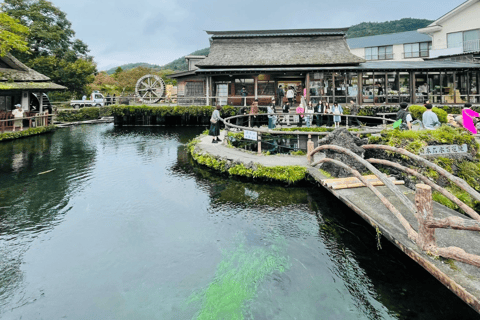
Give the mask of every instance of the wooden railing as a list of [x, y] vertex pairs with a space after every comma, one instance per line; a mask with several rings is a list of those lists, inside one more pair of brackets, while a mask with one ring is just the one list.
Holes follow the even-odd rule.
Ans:
[[16, 128], [15, 123], [16, 121], [20, 121], [28, 120], [28, 126], [29, 128], [36, 127], [40, 127], [47, 126], [52, 123], [53, 123], [51, 117], [53, 116], [49, 114], [44, 114], [42, 115], [37, 115], [29, 117], [15, 118], [1, 119], [0, 122], [0, 132], [3, 133], [7, 130], [15, 131]]
[[[333, 163], [349, 171], [369, 188], [395, 216], [406, 230], [408, 237], [424, 251], [439, 256], [449, 259], [454, 259], [480, 268], [480, 256], [468, 253], [458, 247], [441, 248], [437, 246], [435, 235], [435, 229], [442, 228], [469, 231], [480, 231], [480, 215], [456, 197], [427, 178], [414, 170], [389, 161], [376, 159], [364, 159], [351, 151], [342, 147], [333, 145], [323, 145], [314, 149], [313, 144], [309, 141], [307, 157], [308, 163], [312, 166], [327, 162]], [[414, 215], [418, 222], [418, 231], [415, 231], [402, 214], [393, 206], [391, 202], [356, 170], [339, 161], [328, 158], [312, 163], [316, 153], [324, 150], [331, 150], [348, 155], [363, 165], [378, 177], [402, 202]], [[371, 163], [391, 166], [415, 176], [427, 184], [416, 184], [415, 205], [389, 180], [387, 176], [374, 167]], [[480, 199], [480, 194], [472, 188], [463, 180], [451, 174], [439, 166], [404, 149], [380, 145], [363, 145], [363, 149], [381, 149], [401, 154], [419, 162], [431, 168], [451, 181], [468, 193], [475, 199]], [[469, 220], [454, 216], [443, 219], [434, 219], [433, 210], [432, 188], [438, 191], [455, 203], [475, 220]]]

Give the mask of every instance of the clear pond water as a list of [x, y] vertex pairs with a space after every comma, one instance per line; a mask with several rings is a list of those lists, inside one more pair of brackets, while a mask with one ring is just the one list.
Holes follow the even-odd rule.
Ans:
[[57, 133], [0, 143], [0, 319], [383, 319], [477, 319], [478, 315], [430, 275], [384, 239], [378, 239], [374, 230], [328, 193], [314, 186], [288, 187], [281, 184], [247, 182], [221, 175], [193, 163], [186, 151], [186, 142], [204, 130], [200, 127], [117, 128], [107, 124], [58, 129]]

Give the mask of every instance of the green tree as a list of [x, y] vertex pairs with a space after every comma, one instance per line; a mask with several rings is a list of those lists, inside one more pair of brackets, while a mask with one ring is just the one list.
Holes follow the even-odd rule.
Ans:
[[70, 91], [80, 94], [88, 90], [87, 84], [93, 82], [96, 68], [92, 57], [88, 55], [88, 47], [83, 41], [74, 38], [75, 34], [71, 27], [71, 23], [67, 19], [65, 13], [48, 1], [44, 0], [5, 0], [0, 9], [12, 17], [19, 20], [21, 24], [29, 28], [30, 32], [27, 40], [33, 52], [29, 54], [15, 50], [11, 50], [14, 55], [28, 66], [50, 77], [54, 82], [68, 87]]
[[16, 20], [5, 13], [0, 11], [0, 56], [4, 56], [13, 49], [19, 52], [28, 52], [29, 48], [26, 39], [29, 33], [29, 29], [26, 27], [20, 24], [18, 20]]

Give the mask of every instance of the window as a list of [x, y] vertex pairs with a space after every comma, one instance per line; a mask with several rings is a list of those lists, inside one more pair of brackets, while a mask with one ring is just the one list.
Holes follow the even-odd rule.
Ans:
[[185, 96], [194, 97], [203, 97], [204, 95], [204, 83], [202, 82], [186, 82], [185, 87]]
[[365, 59], [368, 60], [389, 60], [393, 59], [393, 46], [383, 46], [379, 47], [373, 47], [365, 48]]
[[461, 47], [463, 42], [463, 37], [462, 32], [457, 32], [455, 33], [451, 33], [447, 35], [447, 47], [450, 48], [454, 48]]
[[431, 42], [421, 42], [423, 43], [418, 43], [404, 44], [404, 58], [409, 58], [428, 57], [429, 55], [429, 51], [431, 47]]
[[244, 85], [248, 96], [253, 96], [254, 94], [254, 79], [235, 79], [235, 95], [240, 96], [242, 88]]
[[365, 59], [368, 60], [378, 60], [378, 47], [373, 47], [369, 48], [365, 48]]
[[478, 30], [472, 30], [463, 32], [463, 44], [464, 52], [466, 52], [479, 51], [480, 37], [480, 30], [476, 29]]

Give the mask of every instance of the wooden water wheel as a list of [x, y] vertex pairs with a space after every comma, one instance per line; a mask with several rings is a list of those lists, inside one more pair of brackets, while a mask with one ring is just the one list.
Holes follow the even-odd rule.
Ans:
[[162, 78], [156, 75], [145, 75], [138, 80], [136, 86], [135, 92], [137, 97], [140, 98], [140, 101], [147, 104], [153, 104], [159, 102], [165, 94], [165, 84]]

